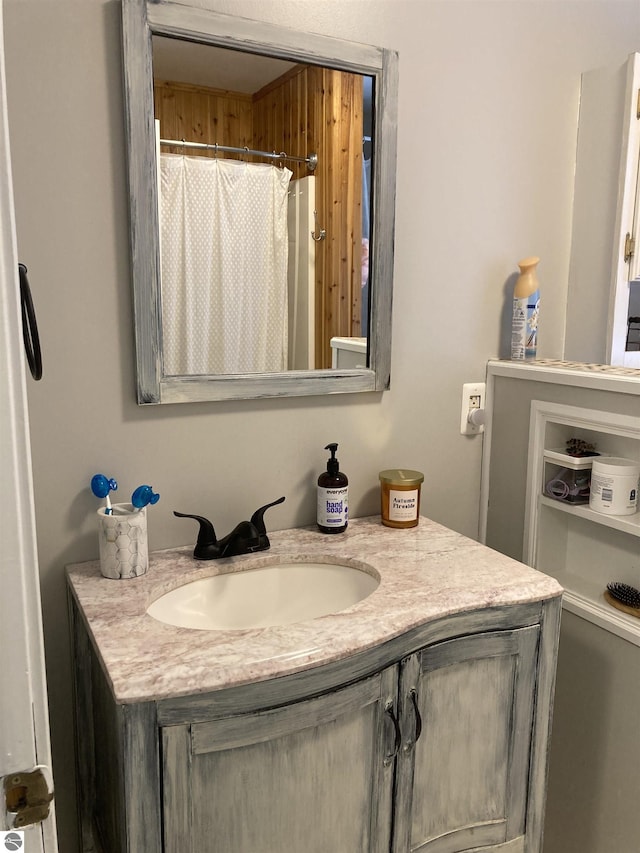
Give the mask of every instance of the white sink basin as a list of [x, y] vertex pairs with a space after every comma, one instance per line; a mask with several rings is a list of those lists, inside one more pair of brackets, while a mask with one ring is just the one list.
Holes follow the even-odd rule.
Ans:
[[147, 613], [159, 621], [180, 627], [215, 630], [233, 630], [284, 625], [307, 620], [346, 609], [370, 595], [379, 586], [379, 578], [352, 566], [316, 562], [312, 563], [291, 562], [223, 574], [191, 582], [165, 594], [148, 607]]

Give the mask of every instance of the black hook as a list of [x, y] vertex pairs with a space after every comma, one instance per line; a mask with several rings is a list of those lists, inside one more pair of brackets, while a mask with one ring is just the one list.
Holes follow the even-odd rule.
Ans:
[[27, 268], [23, 263], [18, 263], [23, 336], [26, 355], [29, 367], [34, 380], [39, 381], [42, 376], [42, 361], [40, 343], [36, 318], [31, 292], [27, 276]]

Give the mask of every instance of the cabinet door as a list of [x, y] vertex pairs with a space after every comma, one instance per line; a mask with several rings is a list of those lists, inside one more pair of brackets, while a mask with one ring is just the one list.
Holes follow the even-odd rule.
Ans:
[[300, 851], [307, 853], [365, 853], [390, 850], [391, 805], [395, 756], [401, 738], [396, 713], [398, 666], [342, 689], [287, 706], [199, 723], [162, 728], [165, 853], [282, 853]]
[[404, 740], [398, 759], [397, 806], [393, 848], [396, 853], [416, 851], [427, 853], [461, 853], [479, 848], [523, 852], [535, 689], [538, 630], [537, 626], [509, 631], [488, 633], [445, 641], [421, 651], [402, 661], [400, 685], [401, 723]]

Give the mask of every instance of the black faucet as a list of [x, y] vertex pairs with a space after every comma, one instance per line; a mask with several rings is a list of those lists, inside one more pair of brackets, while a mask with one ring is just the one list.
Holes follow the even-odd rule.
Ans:
[[264, 513], [268, 508], [285, 502], [284, 496], [259, 508], [255, 511], [250, 520], [241, 522], [226, 536], [222, 540], [217, 540], [213, 524], [202, 516], [182, 513], [174, 511], [176, 517], [191, 518], [199, 522], [200, 527], [196, 545], [194, 551], [194, 558], [202, 560], [209, 560], [251, 553], [268, 549], [270, 545], [264, 521]]

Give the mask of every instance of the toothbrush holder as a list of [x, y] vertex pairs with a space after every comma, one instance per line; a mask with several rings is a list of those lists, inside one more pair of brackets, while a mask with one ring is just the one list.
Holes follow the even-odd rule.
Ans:
[[146, 508], [137, 509], [130, 503], [112, 505], [112, 513], [107, 514], [105, 506], [98, 510], [100, 567], [103, 577], [114, 579], [127, 579], [144, 575], [148, 568], [148, 542]]

